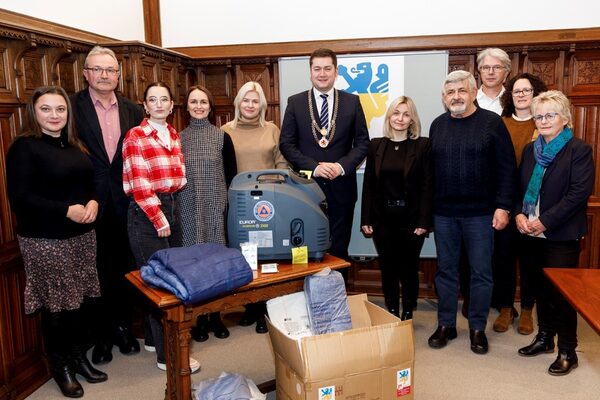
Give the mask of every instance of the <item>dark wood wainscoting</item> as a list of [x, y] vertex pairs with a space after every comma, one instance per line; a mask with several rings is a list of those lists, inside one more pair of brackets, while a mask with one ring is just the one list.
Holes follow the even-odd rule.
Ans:
[[[177, 105], [171, 121], [178, 130], [186, 126], [187, 119], [185, 96], [188, 88], [197, 84], [205, 85], [215, 95], [217, 126], [227, 122], [234, 116], [232, 103], [238, 89], [249, 80], [259, 81], [265, 90], [268, 102], [268, 119], [279, 125], [281, 117], [277, 57], [308, 54], [316, 47], [330, 47], [341, 53], [386, 52], [444, 49], [450, 53], [449, 70], [465, 69], [475, 73], [475, 56], [482, 47], [501, 46], [512, 56], [514, 72], [528, 71], [537, 74], [552, 88], [563, 90], [572, 100], [576, 136], [593, 145], [596, 163], [600, 155], [600, 29], [483, 34], [287, 43], [256, 45], [163, 49], [157, 46], [138, 42], [121, 42], [75, 29], [0, 10], [0, 400], [24, 398], [50, 377], [49, 371], [44, 360], [38, 317], [24, 315], [22, 305], [24, 275], [15, 235], [15, 222], [9, 208], [6, 194], [5, 155], [9, 145], [21, 126], [23, 108], [36, 86], [51, 84], [61, 85], [71, 94], [85, 87], [82, 72], [85, 55], [95, 43], [101, 43], [115, 50], [122, 69], [119, 91], [140, 104], [145, 86], [152, 81], [164, 80], [173, 90]], [[589, 235], [584, 239], [581, 267], [596, 268], [600, 267], [600, 174], [597, 173], [594, 193], [588, 204]], [[353, 290], [376, 294], [381, 292], [378, 264], [374, 261], [366, 263], [355, 262], [350, 276]], [[435, 259], [422, 259], [421, 264], [421, 297], [435, 297], [434, 280], [436, 265]]]

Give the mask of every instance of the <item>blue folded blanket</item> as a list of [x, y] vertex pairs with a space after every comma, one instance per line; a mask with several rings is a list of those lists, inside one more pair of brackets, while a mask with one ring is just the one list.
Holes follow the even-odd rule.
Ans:
[[331, 271], [327, 273], [323, 271], [322, 272], [306, 277], [304, 284], [304, 289], [307, 305], [308, 314], [312, 331], [315, 335], [342, 331], [351, 329], [352, 325], [345, 287], [345, 283], [342, 274], [337, 271]]
[[203, 301], [232, 291], [252, 281], [253, 277], [251, 268], [239, 250], [212, 243], [207, 243], [183, 247], [177, 247], [159, 250], [150, 257], [147, 264], [140, 268], [141, 277], [147, 284], [167, 290], [173, 293], [186, 305]]

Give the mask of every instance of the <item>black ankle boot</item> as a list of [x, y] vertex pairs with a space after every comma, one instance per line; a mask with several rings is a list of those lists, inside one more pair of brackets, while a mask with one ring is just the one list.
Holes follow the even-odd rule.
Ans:
[[90, 363], [84, 353], [78, 353], [73, 356], [72, 360], [74, 372], [82, 376], [90, 383], [98, 383], [106, 381], [108, 378], [107, 374], [101, 371], [94, 368]]
[[412, 320], [413, 318], [413, 311], [411, 310], [403, 310], [402, 315], [401, 313], [400, 319], [403, 321], [408, 320]]
[[552, 353], [555, 347], [554, 340], [554, 335], [544, 332], [539, 332], [536, 336], [531, 344], [522, 348], [518, 350], [519, 355], [528, 357], [535, 356], [542, 353]]
[[209, 339], [208, 331], [209, 333], [208, 322], [208, 315], [201, 315], [197, 317], [196, 326], [192, 328], [191, 334], [194, 341], [199, 342], [203, 342]]
[[555, 376], [561, 376], [566, 375], [574, 369], [578, 367], [578, 358], [576, 354], [575, 350], [563, 351], [565, 350], [559, 350], [556, 360], [549, 366], [548, 373]]
[[224, 339], [230, 336], [230, 332], [223, 323], [221, 318], [220, 311], [215, 313], [211, 313], [209, 317], [209, 329], [214, 332], [215, 337], [220, 339]]
[[71, 365], [67, 364], [62, 366], [53, 368], [53, 376], [62, 393], [65, 397], [76, 398], [84, 397], [84, 391], [81, 385], [77, 380]]

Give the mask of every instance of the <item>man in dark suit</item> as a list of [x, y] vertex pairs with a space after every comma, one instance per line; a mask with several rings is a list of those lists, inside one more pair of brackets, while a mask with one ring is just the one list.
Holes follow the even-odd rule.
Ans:
[[127, 211], [129, 199], [124, 195], [122, 177], [123, 165], [121, 149], [124, 136], [129, 129], [139, 124], [143, 118], [142, 108], [127, 99], [115, 93], [120, 74], [119, 65], [114, 52], [107, 48], [95, 46], [86, 57], [83, 73], [89, 87], [71, 96], [71, 100], [77, 131], [87, 148], [95, 170], [95, 186], [99, 207], [96, 229], [97, 239], [97, 266], [102, 295], [98, 305], [98, 315], [93, 316], [99, 325], [94, 328], [96, 336], [92, 359], [94, 363], [110, 362], [112, 358], [112, 344], [117, 345], [123, 354], [139, 353], [139, 344], [130, 332], [132, 304], [129, 293], [131, 289], [124, 276], [134, 265], [130, 250], [127, 232]]
[[357, 199], [356, 169], [366, 156], [369, 142], [369, 137], [364, 114], [358, 96], [334, 89], [334, 84], [338, 73], [336, 53], [328, 49], [318, 49], [310, 55], [310, 75], [313, 89], [289, 97], [283, 121], [280, 138], [280, 149], [285, 158], [293, 165], [294, 169], [312, 171], [312, 175], [325, 194], [327, 199], [330, 230], [332, 240], [331, 255], [347, 259], [355, 203]]

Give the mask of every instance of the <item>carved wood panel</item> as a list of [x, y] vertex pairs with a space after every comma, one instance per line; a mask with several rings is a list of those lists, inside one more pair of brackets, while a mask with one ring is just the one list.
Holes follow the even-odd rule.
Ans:
[[[573, 110], [572, 109], [573, 127], [574, 135], [592, 146], [594, 159], [596, 166], [596, 171], [598, 171], [600, 160], [600, 98], [594, 100], [595, 104], [587, 104], [589, 99], [572, 98]], [[594, 190], [589, 202], [596, 202], [600, 201], [600, 174], [596, 172]]]
[[211, 92], [214, 97], [215, 101], [218, 105], [231, 105], [234, 95], [231, 85], [231, 74], [230, 69], [225, 66], [204, 66], [199, 68], [199, 84], [203, 85]]
[[546, 84], [548, 89], [559, 90], [563, 90], [564, 74], [564, 51], [552, 51], [542, 52], [529, 52], [526, 56], [522, 73], [523, 72], [529, 72], [541, 78]]
[[18, 63], [18, 73], [17, 71], [19, 89], [18, 94], [20, 98], [26, 101], [37, 87], [47, 85], [49, 81], [48, 77], [46, 61], [46, 55], [35, 50], [25, 52]]
[[569, 78], [570, 95], [597, 95], [600, 91], [600, 55], [598, 52], [586, 51], [582, 51], [574, 54], [570, 59], [570, 63], [569, 67], [571, 72]]
[[15, 240], [16, 238], [14, 230], [15, 222], [10, 211], [6, 187], [6, 173], [5, 156], [14, 137], [20, 128], [19, 115], [19, 108], [14, 106], [0, 106], [0, 198], [0, 246]]

